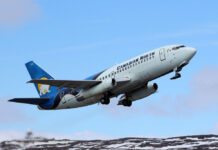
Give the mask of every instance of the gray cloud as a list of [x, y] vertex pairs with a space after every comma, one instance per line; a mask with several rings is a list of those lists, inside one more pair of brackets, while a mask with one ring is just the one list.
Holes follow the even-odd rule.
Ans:
[[196, 112], [201, 111], [215, 110], [218, 106], [217, 92], [218, 90], [218, 82], [217, 78], [218, 74], [218, 67], [206, 67], [201, 70], [194, 75], [190, 83], [191, 91], [187, 94], [181, 94], [179, 95], [175, 98], [171, 98], [170, 96], [162, 98], [159, 102], [160, 102], [159, 105], [154, 105], [152, 104], [148, 105], [147, 104], [145, 109], [147, 113], [150, 113], [155, 115], [164, 116], [173, 115], [171, 116], [178, 115], [185, 115]]
[[0, 24], [1, 26], [9, 28], [14, 27], [21, 25], [27, 21], [28, 20], [37, 16], [40, 12], [39, 7], [31, 0], [0, 0]]
[[25, 135], [25, 132], [16, 131], [12, 130], [0, 130], [1, 134], [0, 135], [0, 142], [3, 141], [15, 139], [24, 139]]
[[0, 98], [0, 124], [16, 123], [21, 122], [28, 122], [32, 120], [30, 117], [29, 117], [20, 109], [19, 108], [18, 104], [8, 102], [7, 100], [10, 98], [6, 97], [4, 98]]

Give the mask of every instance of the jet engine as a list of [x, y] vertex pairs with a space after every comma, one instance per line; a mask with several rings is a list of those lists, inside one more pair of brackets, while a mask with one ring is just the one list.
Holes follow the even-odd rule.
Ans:
[[158, 85], [155, 83], [151, 84], [150, 84], [145, 87], [139, 89], [130, 93], [127, 93], [127, 95], [123, 95], [120, 99], [118, 103], [118, 105], [131, 106], [131, 102], [134, 101], [147, 97], [156, 92], [158, 88]]
[[84, 90], [80, 93], [76, 97], [78, 101], [83, 101], [83, 100], [91, 97], [94, 96], [105, 93], [105, 92], [109, 91], [114, 87], [116, 86], [116, 80], [114, 79], [110, 80], [104, 81], [103, 82], [89, 89], [85, 90]]
[[139, 89], [129, 94], [128, 95], [129, 100], [134, 101], [147, 97], [156, 92], [158, 88], [158, 85], [155, 83], [151, 84], [150, 84], [145, 87]]

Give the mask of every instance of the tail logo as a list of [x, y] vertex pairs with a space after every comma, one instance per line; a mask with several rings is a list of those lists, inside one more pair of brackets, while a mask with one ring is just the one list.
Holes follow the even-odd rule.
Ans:
[[[40, 95], [41, 96], [46, 94], [50, 92], [50, 85], [38, 84], [38, 88]], [[43, 77], [41, 78], [40, 79], [48, 80], [47, 79], [49, 78]]]

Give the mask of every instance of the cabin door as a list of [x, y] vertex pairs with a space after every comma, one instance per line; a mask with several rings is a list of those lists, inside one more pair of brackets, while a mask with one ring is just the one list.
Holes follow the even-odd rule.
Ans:
[[161, 50], [160, 48], [159, 54], [161, 62], [162, 61], [166, 60], [165, 49], [163, 48]]

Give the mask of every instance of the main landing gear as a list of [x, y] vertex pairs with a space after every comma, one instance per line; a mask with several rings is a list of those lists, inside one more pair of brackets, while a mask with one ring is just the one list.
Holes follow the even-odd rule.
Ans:
[[108, 105], [110, 102], [109, 94], [108, 93], [103, 95], [105, 96], [100, 100], [101, 104]]
[[126, 97], [125, 95], [121, 97], [117, 105], [121, 105], [129, 107], [132, 105], [132, 101], [127, 98]]
[[118, 105], [122, 105], [127, 107], [131, 107], [132, 105], [132, 101], [128, 100], [122, 100], [124, 101], [120, 101], [119, 100]]

